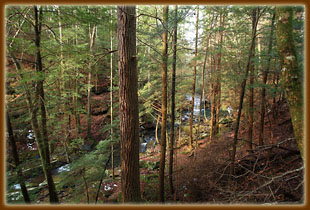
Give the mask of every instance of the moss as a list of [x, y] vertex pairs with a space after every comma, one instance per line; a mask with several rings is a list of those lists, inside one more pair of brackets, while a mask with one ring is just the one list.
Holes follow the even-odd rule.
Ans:
[[303, 88], [302, 70], [298, 68], [297, 61], [298, 59], [294, 43], [293, 30], [293, 7], [285, 7], [277, 7], [276, 11], [277, 29], [276, 36], [277, 34], [277, 41], [278, 53], [280, 57], [282, 66], [282, 77], [284, 81], [284, 85], [285, 91], [287, 95], [294, 132], [295, 138], [301, 154], [304, 158], [303, 123], [303, 115], [304, 111], [303, 104]]

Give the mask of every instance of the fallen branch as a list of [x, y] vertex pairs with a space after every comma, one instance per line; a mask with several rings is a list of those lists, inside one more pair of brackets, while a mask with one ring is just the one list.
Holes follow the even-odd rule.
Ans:
[[285, 176], [289, 174], [293, 174], [292, 173], [298, 172], [304, 169], [303, 165], [302, 167], [298, 168], [294, 170], [288, 171], [282, 174], [277, 176], [271, 177], [269, 181], [265, 182], [264, 184], [253, 190], [241, 196], [244, 196], [242, 197], [247, 196], [254, 193], [259, 190], [267, 186], [268, 186], [276, 180]]

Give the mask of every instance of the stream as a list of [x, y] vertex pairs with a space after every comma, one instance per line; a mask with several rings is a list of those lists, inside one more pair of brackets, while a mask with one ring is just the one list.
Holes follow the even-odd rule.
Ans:
[[[140, 127], [140, 133], [144, 134], [140, 138], [140, 147], [139, 149], [140, 153], [145, 153], [149, 148], [153, 147], [157, 144], [155, 134], [156, 130], [155, 129], [151, 130], [147, 130], [142, 127]], [[197, 123], [199, 118], [200, 106], [200, 95], [196, 94], [194, 97], [194, 106], [193, 119], [194, 123]], [[190, 119], [190, 115], [191, 115], [190, 109], [186, 110], [182, 110], [182, 124]], [[191, 102], [192, 100], [192, 95], [186, 93], [185, 98], [187, 102]], [[159, 123], [158, 132], [158, 138], [160, 139], [161, 132], [161, 128]], [[203, 116], [204, 118], [204, 108], [202, 105], [201, 114], [201, 120]], [[176, 119], [175, 126], [176, 129], [179, 125], [179, 119]], [[169, 134], [170, 130], [170, 124], [167, 124], [167, 131]], [[210, 114], [208, 108], [207, 111], [207, 116], [211, 115]]]
[[[34, 172], [34, 173], [29, 170], [39, 169], [41, 165], [34, 164], [38, 166], [33, 167], [33, 166], [28, 169], [24, 170], [25, 175], [28, 170], [31, 176], [26, 177], [25, 183], [28, 191], [31, 192], [36, 193], [48, 185], [46, 181], [43, 173]], [[153, 147], [157, 144], [155, 134], [155, 129], [146, 129], [141, 126], [140, 128], [140, 132], [143, 135], [139, 138], [142, 143], [140, 145], [140, 152], [145, 153], [149, 148]], [[10, 185], [7, 185], [7, 192], [6, 196], [8, 201], [18, 201], [23, 200], [20, 184], [14, 184]], [[23, 138], [26, 138], [27, 144], [27, 148], [29, 152], [33, 152], [37, 153], [37, 146], [35, 140], [34, 134], [32, 130], [27, 130], [22, 133], [26, 133]], [[53, 161], [54, 164], [52, 172], [53, 176], [56, 180], [56, 177], [63, 172], [70, 171], [70, 165], [65, 163], [61, 163], [57, 161]], [[200, 95], [195, 95], [194, 100], [194, 122], [197, 124], [199, 116], [200, 100]], [[190, 113], [189, 109], [182, 111], [182, 124], [188, 121], [190, 117]], [[187, 102], [190, 102], [192, 98], [190, 94], [186, 94], [185, 98]], [[110, 190], [111, 186], [107, 184], [103, 186], [104, 191]], [[179, 119], [176, 119], [175, 127], [177, 128], [179, 125]], [[160, 125], [159, 123], [158, 133], [158, 137], [160, 140]], [[37, 160], [40, 158], [39, 155], [35, 155], [33, 159]], [[167, 131], [169, 134], [170, 128], [171, 130], [169, 123], [167, 126]], [[202, 106], [202, 108], [201, 116], [203, 117], [204, 110]], [[32, 174], [38, 174], [33, 176]], [[57, 181], [54, 182], [57, 183]]]

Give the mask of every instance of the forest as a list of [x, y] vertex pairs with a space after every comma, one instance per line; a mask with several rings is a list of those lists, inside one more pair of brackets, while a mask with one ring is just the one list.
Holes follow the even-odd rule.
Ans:
[[126, 204], [225, 204], [277, 205], [282, 204], [301, 205], [305, 203], [304, 176], [305, 171], [304, 110], [304, 65], [305, 9], [303, 5], [254, 5], [248, 6], [234, 5], [70, 5], [7, 5], [5, 9], [5, 114], [6, 118], [5, 199], [7, 205], [44, 204], [83, 204], [87, 205]]

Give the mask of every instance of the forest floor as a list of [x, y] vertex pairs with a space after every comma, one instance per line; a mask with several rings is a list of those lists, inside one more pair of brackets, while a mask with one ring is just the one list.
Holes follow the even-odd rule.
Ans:
[[[265, 146], [258, 146], [258, 132], [259, 121], [254, 125], [253, 152], [249, 153], [246, 149], [247, 127], [246, 122], [241, 123], [237, 148], [235, 167], [235, 171], [230, 188], [228, 182], [230, 162], [230, 152], [232, 145], [234, 132], [231, 124], [220, 124], [220, 134], [210, 141], [208, 136], [197, 141], [198, 145], [191, 156], [186, 140], [177, 143], [177, 148], [175, 152], [173, 179], [175, 193], [171, 195], [169, 191], [168, 180], [168, 166], [169, 150], [166, 156], [165, 196], [167, 203], [214, 204], [229, 204], [233, 203], [244, 204], [257, 204], [268, 203], [272, 204], [303, 203], [303, 194], [304, 182], [303, 163], [295, 141], [287, 102], [283, 102], [277, 105], [277, 115], [273, 118], [271, 112], [267, 113], [265, 119]], [[142, 202], [146, 204], [158, 203], [158, 173], [160, 149], [158, 144], [155, 148], [150, 148], [144, 153], [140, 153], [140, 177]], [[96, 102], [94, 106], [95, 115], [92, 116], [93, 124], [92, 131], [95, 142], [105, 138], [101, 131], [103, 125], [109, 123], [108, 108], [99, 106], [99, 102], [108, 98], [108, 92], [95, 96]], [[103, 182], [98, 204], [105, 204], [120, 203], [120, 184], [119, 167], [117, 167], [115, 180], [108, 178]], [[45, 186], [38, 194], [35, 203], [48, 203], [48, 191]], [[59, 195], [61, 203], [70, 203], [69, 192], [62, 190]], [[86, 117], [81, 115], [81, 125], [86, 127]], [[89, 194], [95, 194], [97, 187], [89, 187]], [[87, 203], [86, 196], [82, 196], [80, 203]], [[82, 135], [86, 136], [86, 131]]]
[[[173, 181], [174, 180], [175, 193], [171, 195], [169, 191], [168, 182], [168, 151], [166, 157], [166, 167], [165, 194], [167, 203], [186, 203], [197, 204], [201, 203], [214, 204], [229, 204], [233, 203], [238, 204], [299, 204], [303, 202], [303, 188], [304, 184], [303, 173], [303, 163], [295, 141], [287, 103], [281, 103], [278, 107], [276, 118], [272, 119], [271, 112], [267, 114], [265, 121], [265, 146], [258, 146], [258, 134], [254, 132], [253, 152], [249, 153], [246, 149], [246, 141], [247, 131], [246, 124], [241, 125], [239, 140], [236, 157], [235, 172], [232, 180], [232, 184], [228, 188], [228, 182], [230, 162], [230, 151], [233, 140], [233, 128], [222, 126], [221, 130], [221, 134], [211, 141], [208, 137], [198, 140], [198, 146], [191, 157], [187, 143], [179, 144], [175, 156]], [[153, 149], [149, 149], [146, 153], [140, 155], [140, 172], [142, 201], [147, 204], [158, 203], [158, 178], [159, 154], [159, 145]], [[114, 190], [109, 198], [104, 198], [103, 203], [115, 203], [120, 193], [119, 188]], [[253, 130], [258, 131], [258, 122]], [[120, 186], [120, 180], [115, 182]]]
[[[258, 204], [267, 203], [279, 204], [280, 203], [303, 203], [303, 187], [304, 183], [303, 174], [303, 163], [295, 141], [287, 103], [281, 103], [278, 108], [276, 117], [273, 119], [271, 112], [267, 114], [265, 121], [265, 146], [258, 146], [258, 133], [254, 132], [253, 153], [249, 153], [246, 149], [246, 141], [247, 131], [246, 124], [241, 125], [239, 140], [236, 157], [235, 172], [231, 187], [228, 187], [228, 182], [230, 162], [230, 151], [233, 140], [233, 130], [228, 127], [222, 127], [221, 134], [211, 141], [208, 137], [198, 140], [198, 146], [195, 151], [194, 156], [189, 156], [187, 145], [185, 144], [179, 146], [177, 151], [174, 175], [174, 182], [176, 193], [171, 195], [168, 188], [168, 177], [166, 174], [166, 194], [167, 202], [186, 202], [194, 204], [201, 203], [215, 204], [222, 203]], [[154, 186], [143, 187], [143, 191], [144, 199], [149, 201], [157, 198], [157, 183], [154, 179]], [[154, 152], [144, 156], [142, 155], [141, 160], [155, 161], [159, 161], [159, 156]], [[258, 131], [258, 122], [253, 130]], [[144, 170], [140, 170], [143, 177], [144, 175]], [[154, 170], [154, 174], [158, 173]]]

